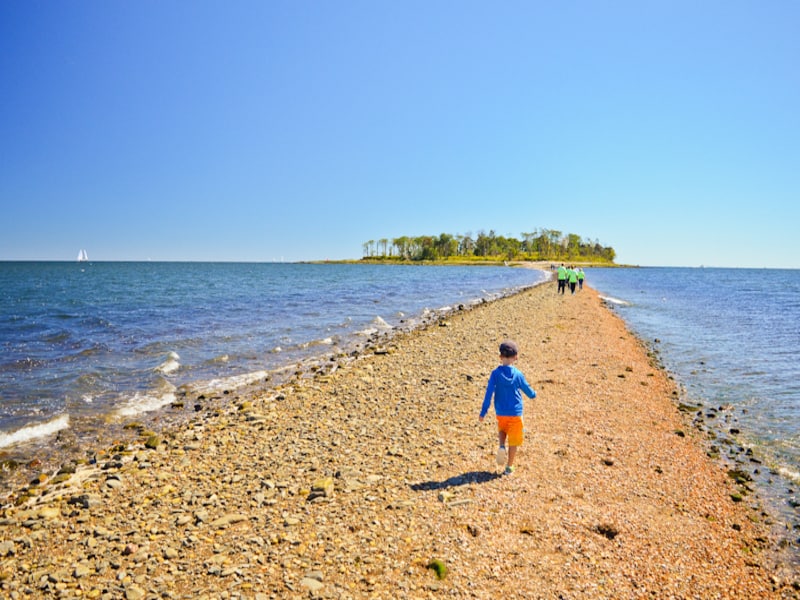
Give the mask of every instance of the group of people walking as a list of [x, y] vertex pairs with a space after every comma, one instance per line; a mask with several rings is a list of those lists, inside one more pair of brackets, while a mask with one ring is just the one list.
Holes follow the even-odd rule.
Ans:
[[568, 283], [572, 294], [574, 294], [576, 290], [576, 286], [580, 289], [582, 289], [585, 276], [583, 269], [572, 266], [567, 267], [562, 263], [557, 270], [557, 276], [558, 286], [557, 293], [565, 294], [567, 285]]

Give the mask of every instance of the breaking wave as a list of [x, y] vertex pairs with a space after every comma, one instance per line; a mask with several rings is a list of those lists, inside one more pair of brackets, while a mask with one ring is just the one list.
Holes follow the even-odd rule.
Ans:
[[22, 443], [29, 442], [36, 439], [47, 437], [59, 431], [69, 427], [69, 416], [65, 414], [45, 423], [26, 426], [16, 431], [9, 433], [0, 433], [0, 448], [2, 448]]

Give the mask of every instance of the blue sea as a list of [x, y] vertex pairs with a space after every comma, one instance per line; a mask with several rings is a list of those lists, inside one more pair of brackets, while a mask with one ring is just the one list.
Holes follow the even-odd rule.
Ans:
[[714, 435], [721, 455], [750, 474], [797, 539], [800, 534], [800, 332], [800, 270], [697, 268], [645, 268], [601, 269], [586, 269], [586, 283], [598, 291], [626, 322], [630, 329], [656, 351], [662, 364], [675, 378], [682, 388], [682, 402], [701, 406], [702, 425]]
[[21, 462], [43, 450], [57, 453], [62, 446], [91, 446], [93, 439], [116, 424], [152, 415], [184, 394], [223, 394], [257, 382], [279, 382], [282, 374], [331, 364], [332, 357], [350, 354], [378, 336], [413, 327], [459, 307], [490, 300], [543, 281], [547, 275], [528, 268], [490, 267], [272, 263], [0, 262], [0, 457]]

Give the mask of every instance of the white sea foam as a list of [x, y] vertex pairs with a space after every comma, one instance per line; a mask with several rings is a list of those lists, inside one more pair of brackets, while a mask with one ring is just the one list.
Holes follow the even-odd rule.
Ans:
[[115, 415], [123, 417], [130, 417], [141, 413], [155, 411], [175, 401], [176, 397], [173, 391], [162, 394], [154, 393], [153, 394], [137, 393], [123, 406], [116, 410]]
[[155, 371], [160, 373], [167, 374], [172, 373], [180, 369], [181, 365], [179, 361], [180, 358], [178, 354], [174, 352], [169, 352], [165, 360], [159, 366], [155, 368]]
[[369, 324], [370, 326], [356, 332], [356, 335], [360, 336], [367, 337], [377, 334], [382, 331], [387, 331], [392, 329], [393, 327], [380, 316], [376, 316]]
[[114, 412], [117, 416], [128, 417], [138, 414], [158, 410], [176, 400], [176, 386], [165, 379], [162, 379], [157, 389], [146, 392], [136, 392], [133, 397], [123, 404]]
[[[265, 379], [269, 375], [269, 371], [262, 370], [234, 376], [214, 379], [199, 383], [195, 386], [193, 386], [193, 390], [198, 393], [210, 393], [239, 388]], [[293, 365], [286, 368], [295, 368]]]
[[384, 319], [377, 315], [370, 323], [380, 329], [391, 329], [391, 325], [388, 324]]
[[300, 347], [306, 349], [312, 347], [324, 345], [334, 345], [334, 339], [330, 337], [321, 339], [317, 340], [313, 340], [306, 343], [300, 344]]
[[624, 300], [608, 296], [599, 296], [600, 299], [608, 303], [623, 306], [628, 306], [631, 304]]
[[69, 416], [65, 414], [53, 419], [49, 422], [26, 426], [14, 432], [8, 433], [0, 433], [0, 448], [31, 441], [35, 439], [49, 436], [61, 430], [69, 427]]
[[800, 473], [796, 470], [786, 467], [779, 467], [777, 470], [780, 475], [795, 484], [800, 484]]

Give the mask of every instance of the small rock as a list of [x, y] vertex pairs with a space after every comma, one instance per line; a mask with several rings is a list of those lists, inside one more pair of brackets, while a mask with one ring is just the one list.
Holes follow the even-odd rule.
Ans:
[[222, 516], [209, 524], [213, 527], [220, 528], [247, 520], [247, 515], [236, 513], [233, 513]]
[[83, 509], [89, 509], [93, 507], [98, 506], [101, 502], [98, 497], [88, 494], [83, 494], [69, 498], [67, 502], [69, 505], [76, 506]]
[[145, 592], [140, 588], [134, 585], [132, 585], [125, 590], [125, 600], [142, 600], [145, 596]]
[[311, 592], [318, 592], [323, 586], [322, 582], [312, 578], [308, 577], [304, 577], [300, 582], [301, 586], [307, 589]]
[[47, 506], [40, 509], [37, 514], [39, 518], [47, 520], [51, 520], [57, 518], [61, 516], [61, 511], [59, 507], [53, 506]]
[[334, 479], [331, 477], [325, 477], [317, 480], [314, 483], [309, 494], [308, 499], [310, 501], [323, 497], [328, 498], [333, 496], [334, 490]]
[[324, 575], [322, 571], [317, 570], [314, 570], [310, 571], [305, 574], [305, 578], [307, 578], [314, 579], [320, 582], [322, 582], [324, 578]]
[[85, 565], [80, 564], [75, 567], [73, 573], [73, 577], [77, 579], [78, 578], [86, 577], [92, 573], [92, 569]]
[[460, 499], [455, 499], [448, 502], [447, 503], [448, 506], [453, 507], [461, 506], [470, 504], [472, 503], [472, 499], [464, 498]]
[[117, 489], [122, 487], [123, 483], [121, 479], [117, 476], [110, 476], [105, 482], [105, 486], [112, 489]]
[[330, 496], [333, 494], [334, 486], [334, 481], [332, 477], [326, 477], [318, 479], [312, 486], [312, 491], [319, 491], [323, 492], [325, 496]]
[[129, 556], [135, 554], [138, 550], [138, 546], [135, 544], [130, 543], [125, 546], [122, 551], [122, 555], [125, 556]]

